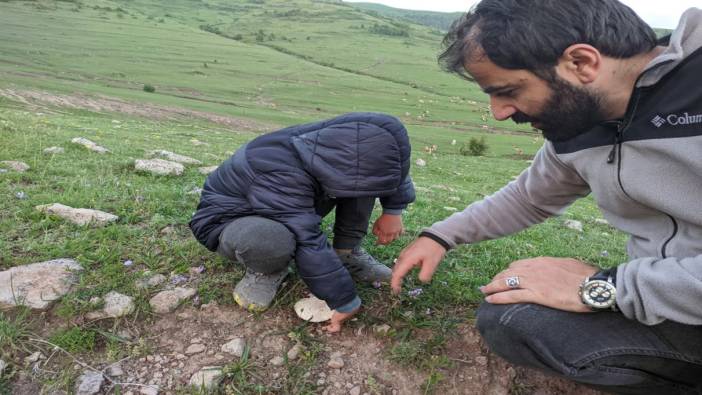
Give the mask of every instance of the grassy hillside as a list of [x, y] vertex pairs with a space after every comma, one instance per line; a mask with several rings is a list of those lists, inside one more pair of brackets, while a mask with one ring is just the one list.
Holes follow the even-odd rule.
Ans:
[[[88, 4], [64, 2], [2, 2], [0, 38], [3, 59], [0, 65], [0, 86], [15, 83], [26, 86], [64, 92], [78, 91], [100, 93], [132, 100], [152, 102], [287, 124], [325, 117], [349, 111], [379, 111], [391, 113], [410, 123], [430, 125], [439, 120], [445, 125], [464, 130], [479, 130], [484, 126], [505, 128], [489, 118], [484, 95], [474, 86], [438, 70], [435, 58], [439, 37], [423, 26], [407, 25], [409, 38], [370, 33], [368, 29], [376, 23], [390, 26], [388, 20], [371, 17], [345, 4], [297, 1], [255, 3], [176, 0], [164, 7], [158, 1], [136, 0], [121, 2], [104, 1]], [[156, 86], [155, 95], [141, 91], [144, 83]], [[264, 31], [262, 41], [257, 40], [258, 31]]]
[[428, 26], [441, 31], [447, 31], [453, 22], [461, 16], [462, 12], [446, 12], [424, 11], [403, 9], [391, 7], [382, 4], [374, 3], [354, 3], [349, 4], [368, 11], [373, 15], [381, 15], [387, 17], [408, 21]]

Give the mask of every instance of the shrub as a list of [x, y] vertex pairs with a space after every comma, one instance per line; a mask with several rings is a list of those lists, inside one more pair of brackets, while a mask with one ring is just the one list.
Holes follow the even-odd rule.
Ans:
[[154, 86], [149, 84], [145, 84], [143, 87], [143, 89], [145, 92], [154, 93], [156, 89], [155, 88]]
[[462, 155], [467, 156], [481, 156], [485, 154], [488, 149], [488, 145], [486, 141], [485, 137], [476, 138], [472, 136], [468, 143], [464, 143], [460, 148], [459, 151]]

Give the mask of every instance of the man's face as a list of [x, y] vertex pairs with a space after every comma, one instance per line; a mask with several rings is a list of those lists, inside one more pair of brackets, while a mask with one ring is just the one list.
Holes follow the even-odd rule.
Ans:
[[532, 127], [541, 130], [545, 138], [551, 141], [562, 141], [570, 139], [588, 130], [606, 118], [602, 110], [602, 101], [599, 96], [581, 87], [576, 86], [558, 77], [553, 81], [546, 81], [525, 70], [510, 70], [499, 67], [484, 56], [477, 60], [466, 65], [466, 69], [490, 97], [491, 110], [496, 120], [505, 120], [510, 118], [517, 123], [531, 123]]

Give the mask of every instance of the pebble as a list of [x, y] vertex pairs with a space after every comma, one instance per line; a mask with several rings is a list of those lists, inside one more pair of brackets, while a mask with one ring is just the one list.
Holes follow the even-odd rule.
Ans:
[[139, 389], [141, 395], [158, 395], [159, 390], [159, 386], [157, 385], [151, 385], [147, 386], [144, 386], [140, 387], [140, 391]]
[[583, 230], [583, 226], [582, 222], [575, 220], [566, 220], [565, 222], [564, 220], [564, 224], [567, 228], [580, 232], [584, 231]]
[[185, 354], [187, 355], [191, 355], [203, 352], [206, 348], [204, 345], [195, 343], [197, 344], [192, 344], [185, 350]]
[[282, 366], [285, 362], [284, 358], [279, 356], [275, 357], [270, 360], [271, 365], [278, 367], [278, 366]]
[[355, 386], [349, 391], [349, 395], [360, 395], [361, 391], [361, 390], [360, 386]]
[[303, 350], [301, 345], [299, 344], [295, 344], [287, 353], [288, 359], [291, 360], [296, 360], [299, 356], [302, 351]]
[[110, 376], [115, 377], [121, 376], [125, 373], [124, 372], [120, 364], [119, 363], [115, 363], [111, 365], [106, 369], [106, 374]]
[[221, 347], [221, 351], [231, 354], [237, 357], [241, 357], [243, 354], [246, 346], [246, 342], [244, 338], [236, 338], [226, 343]]
[[76, 391], [76, 395], [93, 395], [98, 393], [104, 381], [104, 377], [101, 373], [93, 371], [85, 371], [77, 380]]

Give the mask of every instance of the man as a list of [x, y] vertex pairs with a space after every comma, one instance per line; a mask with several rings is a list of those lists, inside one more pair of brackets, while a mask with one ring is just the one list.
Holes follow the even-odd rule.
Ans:
[[568, 258], [541, 257], [516, 261], [480, 289], [487, 296], [477, 312], [477, 326], [492, 351], [514, 363], [529, 366], [608, 391], [627, 393], [702, 393], [702, 91], [700, 80], [702, 65], [702, 10], [688, 9], [671, 36], [658, 44], [652, 31], [632, 10], [615, 0], [483, 0], [458, 21], [445, 38], [446, 51], [439, 57], [446, 68], [477, 82], [488, 95], [495, 119], [529, 123], [541, 130], [547, 140], [528, 169], [500, 191], [429, 227], [401, 253], [393, 270], [392, 289], [398, 293], [404, 276], [415, 267], [420, 269], [419, 280], [429, 281], [447, 250], [460, 245], [512, 234], [561, 213], [577, 199], [592, 193], [606, 220], [631, 236], [627, 248], [630, 260], [610, 270], [601, 270], [587, 263]]
[[[373, 230], [379, 244], [389, 244], [403, 232], [401, 212], [414, 199], [414, 189], [409, 174], [411, 149], [407, 132], [398, 119], [387, 115], [370, 113], [351, 113], [329, 120], [291, 127], [257, 137], [243, 146], [206, 179], [198, 208], [189, 225], [197, 239], [209, 249], [246, 266], [246, 274], [234, 289], [234, 299], [244, 308], [260, 311], [269, 307], [294, 258], [298, 272], [313, 294], [324, 301], [335, 311], [327, 329], [331, 332], [339, 332], [342, 322], [355, 314], [361, 304], [351, 277], [367, 283], [390, 281], [391, 271], [359, 247], [367, 231], [375, 200], [378, 196], [384, 212], [374, 223]], [[320, 227], [321, 219], [335, 208], [335, 215], [333, 250]]]

